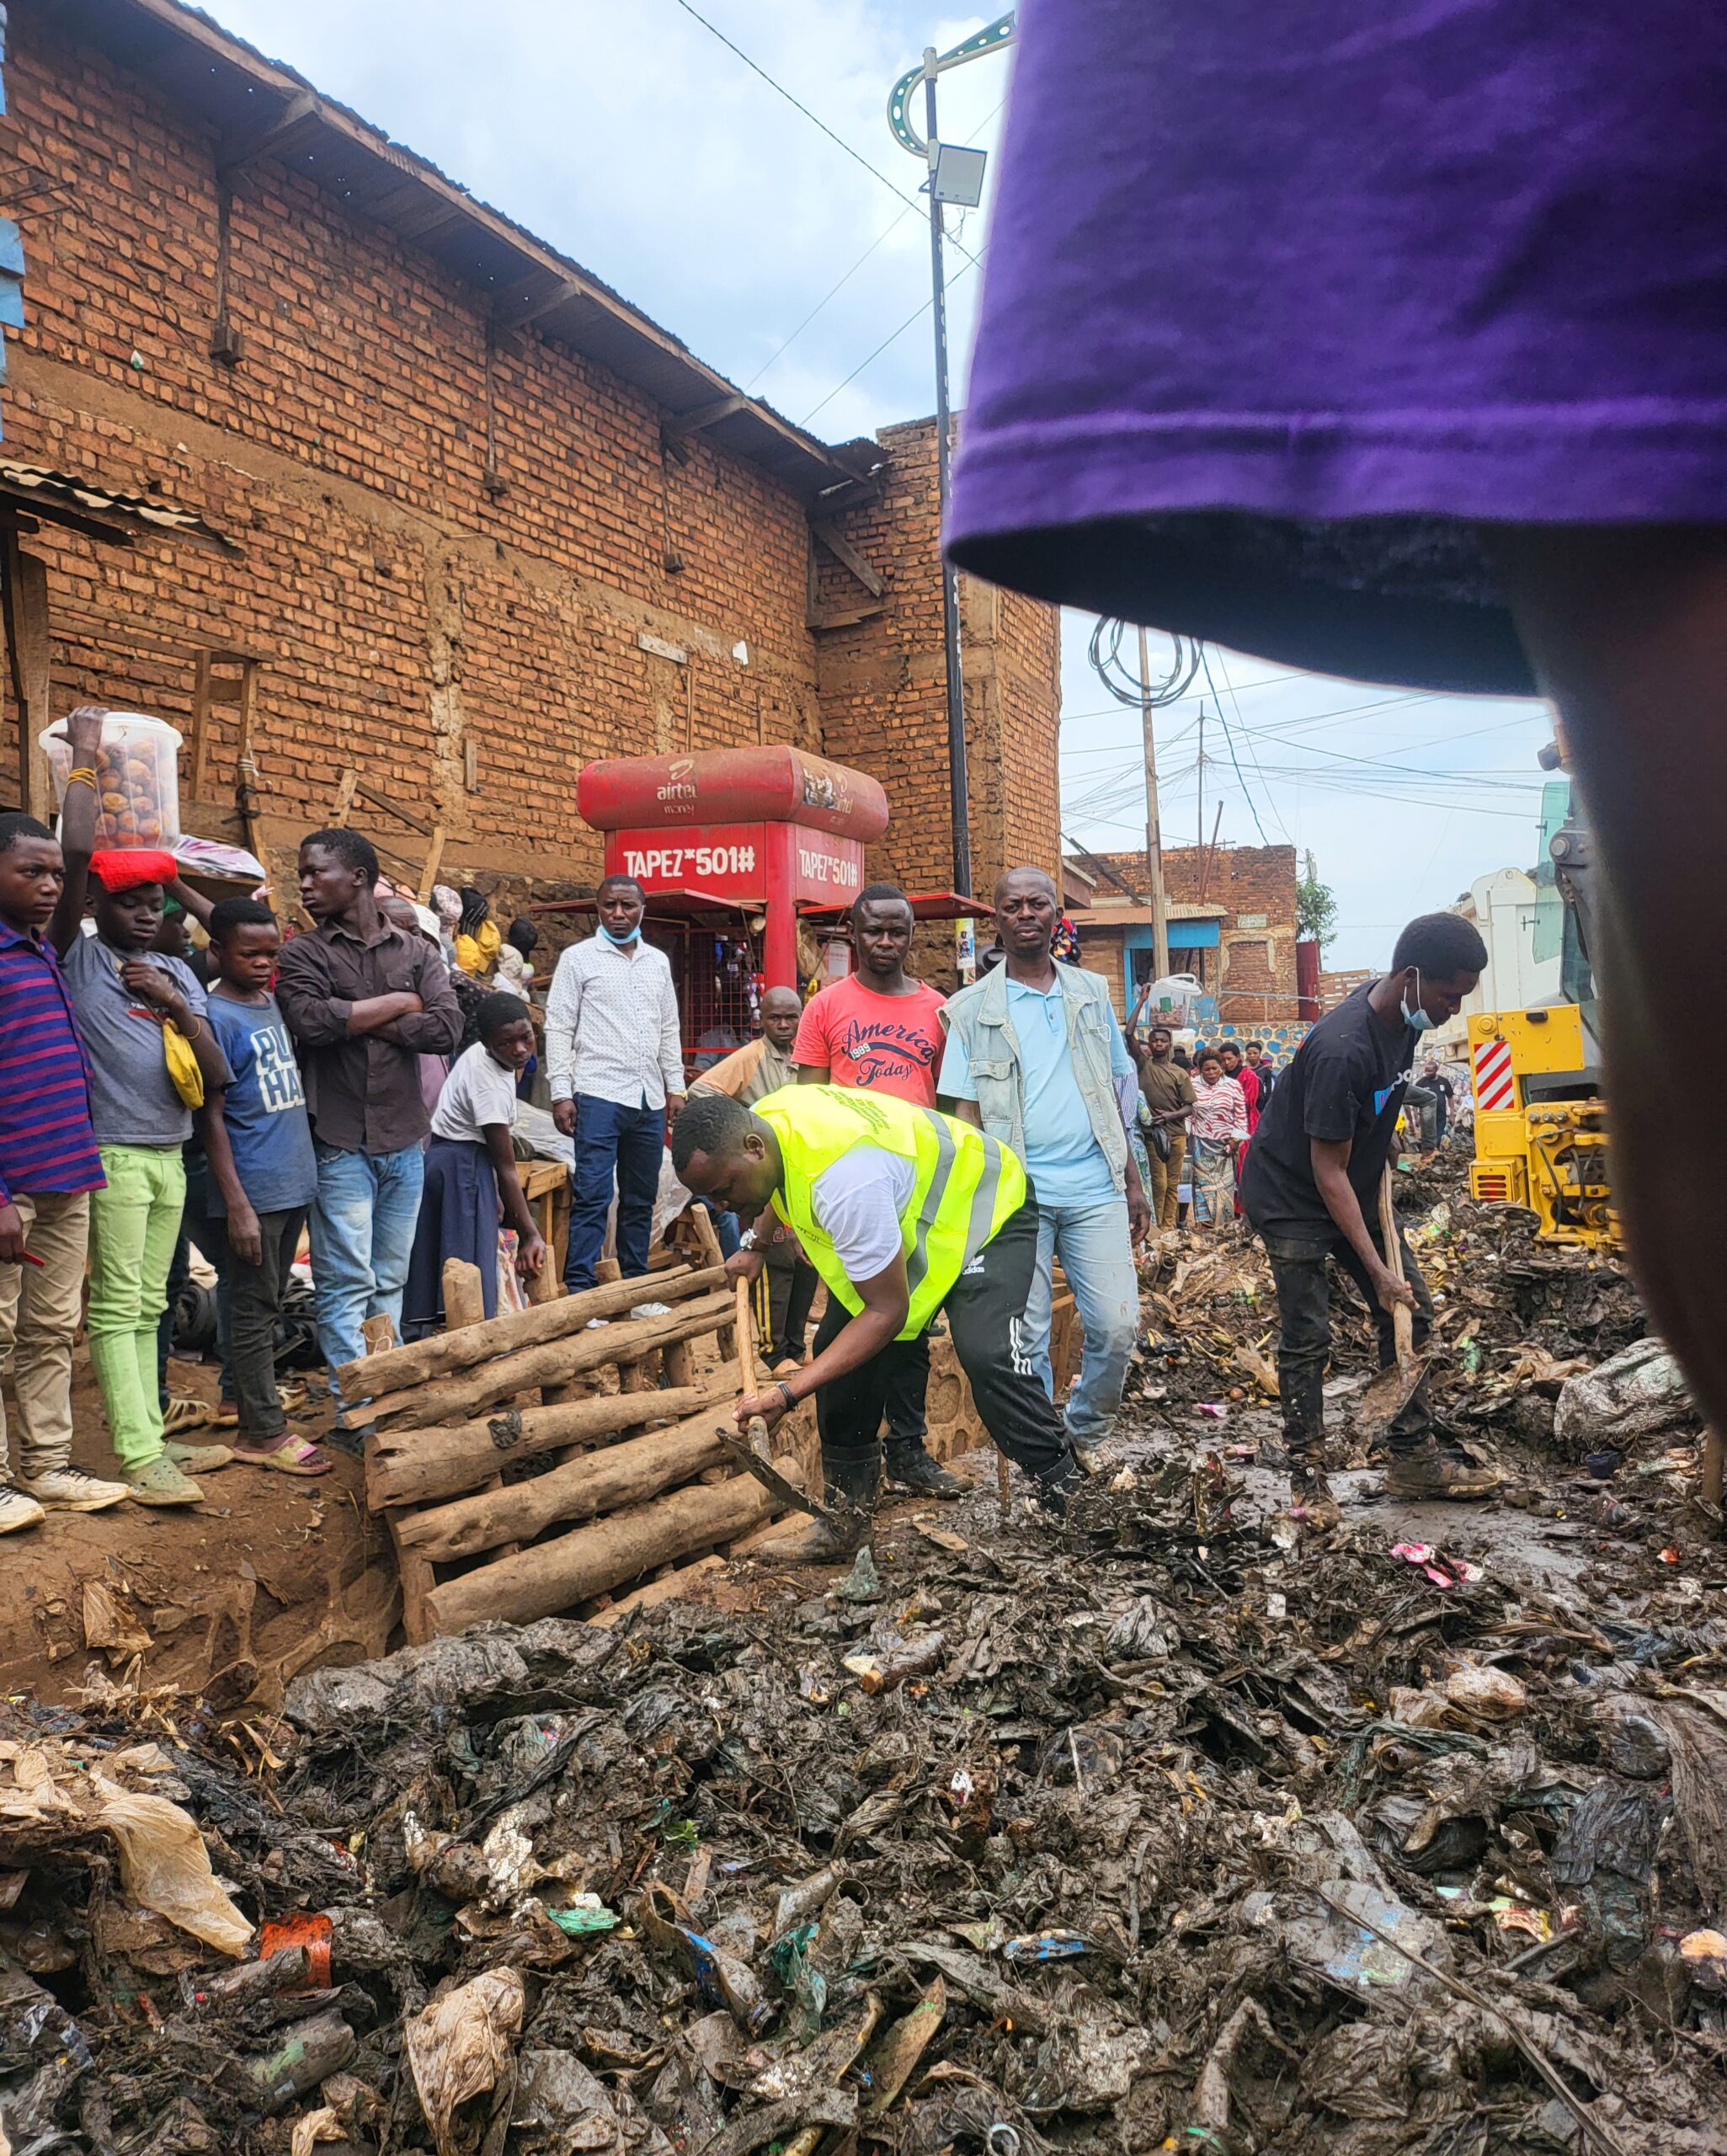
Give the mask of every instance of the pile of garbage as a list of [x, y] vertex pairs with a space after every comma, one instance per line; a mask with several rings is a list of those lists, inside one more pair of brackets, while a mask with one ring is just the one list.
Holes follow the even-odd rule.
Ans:
[[1061, 1529], [981, 1488], [958, 1505], [890, 1518], [849, 1577], [733, 1566], [709, 1604], [672, 1603], [608, 1628], [560, 1620], [492, 1627], [296, 1683], [280, 1724], [221, 1726], [187, 1703], [93, 1684], [81, 1714], [0, 1707], [0, 2151], [9, 2156], [435, 2151], [438, 2156], [843, 2156], [879, 2147], [908, 2156], [1142, 2156], [1162, 2148], [1226, 2156], [1500, 2156], [1500, 2151], [1727, 2156], [1727, 1620], [1701, 1561], [1628, 1603], [1514, 1591], [1501, 1570], [1363, 1524], [1314, 1547], [1290, 1540], [1189, 1413], [1181, 1443], [1151, 1414], [1112, 1447]]
[[[1442, 1420], [1516, 1453], [1530, 1448], [1537, 1470], [1554, 1455], [1606, 1476], [1627, 1460], [1666, 1455], [1677, 1438], [1694, 1444], [1702, 1426], [1671, 1353], [1646, 1336], [1646, 1315], [1627, 1265], [1618, 1253], [1545, 1244], [1535, 1238], [1533, 1216], [1511, 1207], [1473, 1202], [1458, 1173], [1435, 1169], [1399, 1179], [1398, 1197], [1408, 1242], [1435, 1299], [1435, 1358], [1428, 1394]], [[1216, 1235], [1192, 1236], [1147, 1272], [1148, 1331], [1138, 1356], [1138, 1387], [1148, 1409], [1196, 1408], [1221, 1421], [1276, 1401], [1276, 1308], [1269, 1262], [1261, 1246], [1240, 1224]], [[1378, 1366], [1373, 1317], [1346, 1280], [1333, 1273], [1331, 1396], [1341, 1401], [1362, 1386]]]

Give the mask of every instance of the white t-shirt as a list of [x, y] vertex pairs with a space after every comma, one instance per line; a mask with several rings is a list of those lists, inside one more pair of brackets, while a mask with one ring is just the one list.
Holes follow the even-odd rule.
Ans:
[[451, 1140], [483, 1145], [487, 1142], [483, 1125], [501, 1123], [513, 1128], [516, 1110], [515, 1075], [496, 1062], [482, 1043], [474, 1043], [451, 1065], [431, 1116], [432, 1134]]
[[899, 1216], [915, 1185], [914, 1163], [866, 1144], [855, 1146], [813, 1181], [811, 1195], [812, 1209], [818, 1223], [832, 1239], [840, 1263], [853, 1283], [871, 1279], [885, 1269], [902, 1248]]

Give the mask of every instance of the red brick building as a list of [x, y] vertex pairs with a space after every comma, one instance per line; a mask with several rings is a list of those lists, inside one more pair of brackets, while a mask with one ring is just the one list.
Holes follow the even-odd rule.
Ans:
[[[1163, 855], [1172, 972], [1193, 974], [1218, 1001], [1219, 1018], [1241, 1027], [1281, 1025], [1298, 1017], [1296, 963], [1298, 874], [1295, 849], [1287, 846], [1167, 849]], [[1151, 977], [1153, 939], [1144, 852], [1069, 856], [1062, 864], [1069, 910], [1079, 927], [1085, 965], [1106, 975], [1123, 1016], [1138, 985]]]
[[[893, 821], [875, 870], [932, 887], [951, 881], [932, 424], [834, 449], [746, 397], [613, 291], [343, 108], [173, 0], [13, 0], [8, 59], [6, 192], [19, 206], [29, 259], [25, 328], [8, 340], [8, 455], [72, 476], [90, 494], [187, 511], [228, 543], [200, 548], [131, 520], [121, 547], [93, 505], [83, 526], [24, 532], [49, 637], [39, 665], [23, 663], [33, 624], [16, 619], [0, 749], [0, 803], [40, 786], [24, 755], [41, 723], [86, 697], [157, 712], [182, 727], [188, 828], [260, 845], [285, 846], [357, 783], [352, 816], [414, 874], [440, 829], [446, 874], [568, 889], [597, 873], [601, 843], [574, 816], [575, 774], [595, 756], [784, 740], [858, 765], [887, 786]], [[1021, 599], [968, 585], [964, 600], [976, 879], [983, 890], [1008, 857], [1056, 861], [1057, 616]]]

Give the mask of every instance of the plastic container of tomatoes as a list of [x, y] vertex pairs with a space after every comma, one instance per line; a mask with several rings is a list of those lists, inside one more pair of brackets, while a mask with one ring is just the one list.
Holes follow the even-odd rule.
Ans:
[[[105, 715], [95, 766], [99, 805], [95, 842], [97, 848], [173, 848], [180, 840], [179, 760], [182, 736], [173, 726], [155, 717], [136, 712], [109, 711]], [[65, 720], [51, 724], [40, 737], [60, 808], [63, 808], [73, 755]]]

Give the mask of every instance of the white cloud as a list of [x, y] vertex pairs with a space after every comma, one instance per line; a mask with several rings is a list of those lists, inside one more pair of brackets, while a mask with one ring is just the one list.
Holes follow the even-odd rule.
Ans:
[[[604, 279], [734, 379], [749, 381], [845, 270], [887, 231], [864, 266], [758, 385], [760, 393], [799, 421], [929, 295], [926, 223], [770, 88], [672, 0], [216, 0], [212, 11], [225, 25], [292, 66]], [[885, 116], [888, 88], [933, 35], [945, 47], [989, 18], [983, 13], [931, 26], [906, 0], [697, 0], [703, 13], [914, 203], [924, 171], [893, 139]], [[822, 410], [819, 430], [837, 439], [934, 406], [927, 321]], [[992, 56], [944, 79], [943, 133], [967, 136], [1006, 94], [1007, 63]], [[952, 309], [957, 350], [968, 340], [974, 275], [957, 283]], [[980, 220], [960, 237], [975, 250]]]

